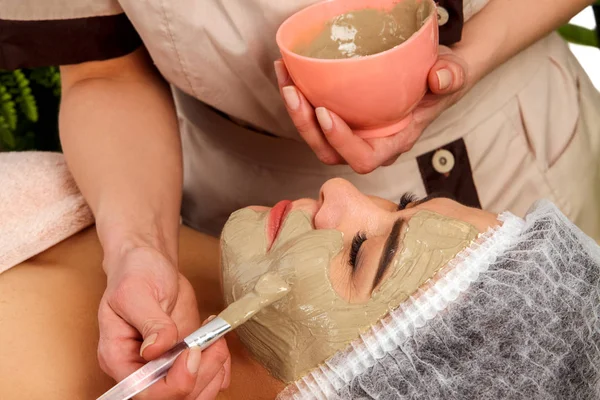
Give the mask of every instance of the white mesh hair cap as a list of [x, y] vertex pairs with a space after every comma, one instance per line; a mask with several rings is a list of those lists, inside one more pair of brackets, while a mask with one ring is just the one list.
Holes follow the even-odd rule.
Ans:
[[347, 348], [280, 393], [279, 399], [596, 399], [600, 397], [600, 247], [577, 228], [549, 201], [538, 201], [529, 211], [524, 221], [507, 212], [498, 217], [504, 224], [483, 234], [414, 295]]

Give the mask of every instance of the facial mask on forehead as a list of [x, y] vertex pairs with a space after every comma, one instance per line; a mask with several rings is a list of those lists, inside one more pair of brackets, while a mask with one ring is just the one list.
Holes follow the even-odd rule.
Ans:
[[329, 273], [331, 262], [343, 249], [342, 233], [335, 230], [314, 230], [309, 216], [300, 210], [289, 213], [271, 250], [267, 253], [265, 230], [268, 213], [244, 209], [233, 214], [225, 226], [222, 238], [222, 268], [225, 299], [228, 305], [254, 288], [255, 281], [268, 270], [277, 271], [291, 287], [289, 294], [282, 300], [264, 309], [236, 331], [238, 335], [249, 350], [275, 377], [286, 382], [295, 380], [342, 348], [386, 314], [400, 304], [475, 238], [478, 233], [470, 224], [427, 211], [419, 211], [404, 226], [398, 252], [391, 264], [389, 275], [366, 303], [352, 304], [340, 297], [331, 284]]

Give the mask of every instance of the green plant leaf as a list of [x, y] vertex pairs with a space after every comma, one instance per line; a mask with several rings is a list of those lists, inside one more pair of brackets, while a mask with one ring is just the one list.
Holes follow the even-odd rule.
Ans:
[[571, 24], [567, 24], [559, 28], [558, 31], [564, 39], [572, 43], [587, 46], [598, 47], [598, 39], [596, 33], [596, 31], [575, 25]]
[[0, 147], [6, 148], [8, 150], [14, 150], [16, 143], [15, 138], [13, 132], [10, 128], [8, 123], [2, 115], [0, 115]]
[[15, 131], [17, 124], [17, 112], [15, 104], [11, 95], [6, 88], [6, 87], [0, 84], [0, 116], [3, 117], [3, 121], [10, 130]]
[[14, 70], [13, 73], [19, 90], [18, 94], [15, 99], [17, 103], [18, 103], [23, 114], [29, 121], [36, 122], [38, 119], [38, 111], [35, 99], [32, 93], [29, 81], [25, 75], [21, 70]]
[[60, 75], [58, 67], [51, 66], [53, 67], [38, 68], [30, 70], [29, 79], [39, 85], [44, 87], [48, 89], [52, 89], [54, 94], [58, 97], [60, 95], [61, 87]]
[[0, 70], [0, 151], [44, 150], [53, 151], [60, 151], [60, 144], [58, 136], [58, 111], [61, 87], [60, 72], [57, 67], [43, 67], [11, 71]]

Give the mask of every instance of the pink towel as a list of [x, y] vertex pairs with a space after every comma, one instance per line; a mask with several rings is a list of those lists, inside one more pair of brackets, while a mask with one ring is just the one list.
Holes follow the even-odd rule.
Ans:
[[39, 152], [0, 152], [0, 273], [47, 249], [83, 229], [93, 224], [93, 216], [69, 172], [62, 154]]

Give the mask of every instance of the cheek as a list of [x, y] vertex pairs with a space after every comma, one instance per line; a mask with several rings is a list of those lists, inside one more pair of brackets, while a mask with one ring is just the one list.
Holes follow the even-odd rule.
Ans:
[[365, 303], [369, 301], [371, 297], [372, 284], [377, 266], [376, 258], [372, 256], [378, 243], [365, 243], [359, 266], [354, 273], [347, 260], [347, 253], [345, 252], [343, 258], [341, 255], [335, 258], [330, 265], [329, 274], [329, 279], [332, 288], [339, 297], [350, 304], [356, 304]]
[[348, 251], [344, 250], [343, 255], [341, 254], [333, 258], [329, 268], [329, 280], [334, 291], [343, 299], [349, 302], [353, 296], [352, 277], [350, 266], [345, 263]]

